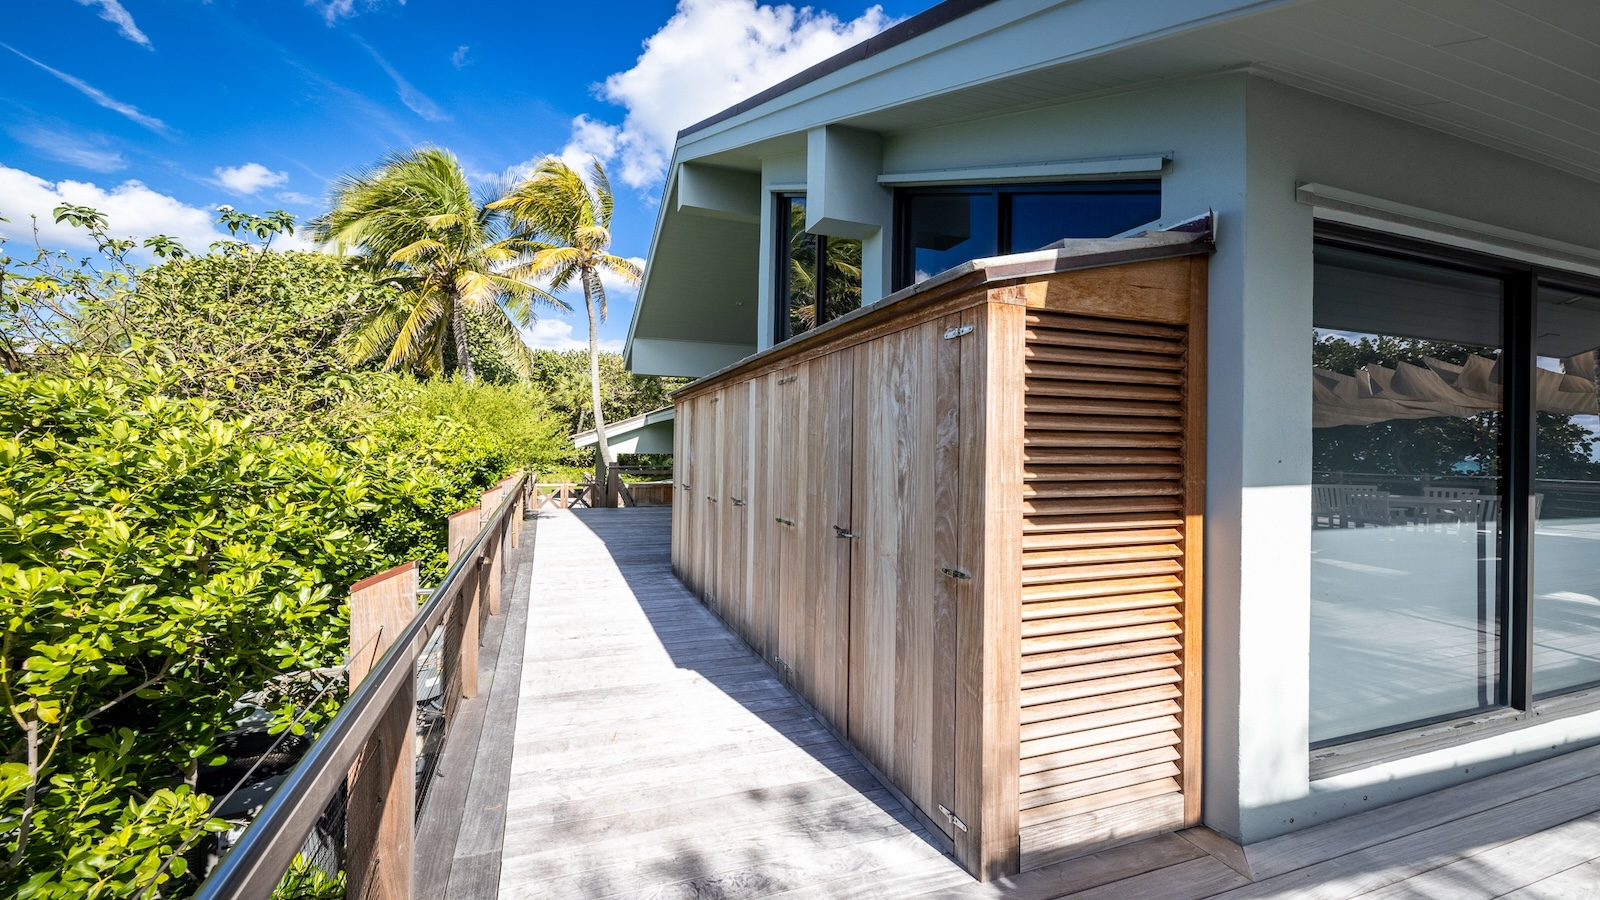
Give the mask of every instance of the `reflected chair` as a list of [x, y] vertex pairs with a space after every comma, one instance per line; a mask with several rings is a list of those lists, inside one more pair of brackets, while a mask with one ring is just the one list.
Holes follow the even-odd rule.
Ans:
[[1348, 499], [1356, 524], [1363, 526], [1389, 527], [1400, 523], [1401, 510], [1392, 507], [1390, 493], [1383, 491], [1358, 490], [1349, 492]]

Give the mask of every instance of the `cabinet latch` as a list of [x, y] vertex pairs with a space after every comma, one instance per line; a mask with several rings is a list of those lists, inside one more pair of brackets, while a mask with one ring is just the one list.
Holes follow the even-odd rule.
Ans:
[[945, 816], [950, 824], [961, 831], [966, 832], [969, 830], [967, 825], [957, 816], [942, 804], [938, 804], [937, 808], [940, 813]]

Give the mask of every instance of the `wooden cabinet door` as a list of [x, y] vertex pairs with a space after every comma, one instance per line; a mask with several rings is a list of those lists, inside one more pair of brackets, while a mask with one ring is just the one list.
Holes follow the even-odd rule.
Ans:
[[750, 383], [741, 381], [718, 392], [719, 454], [721, 461], [715, 503], [711, 504], [719, 521], [719, 565], [716, 573], [718, 612], [733, 630], [748, 637], [750, 596], [747, 586], [748, 516], [748, 469], [750, 449]]
[[777, 409], [775, 434], [779, 492], [791, 513], [780, 523], [779, 666], [794, 688], [825, 717], [841, 728], [847, 717], [851, 541], [838, 535], [849, 528], [851, 495], [852, 401], [854, 370], [852, 351], [840, 351], [796, 366], [783, 377], [775, 391]]
[[956, 428], [960, 373], [959, 336], [944, 337], [960, 325], [957, 315], [894, 333], [855, 348], [852, 542], [849, 713], [848, 734], [855, 745], [948, 835], [952, 826], [938, 808], [954, 806], [955, 722], [955, 575], [956, 562], [959, 435]]

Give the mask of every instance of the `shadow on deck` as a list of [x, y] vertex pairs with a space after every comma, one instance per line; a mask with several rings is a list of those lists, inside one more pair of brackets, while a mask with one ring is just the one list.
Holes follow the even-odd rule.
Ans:
[[[1150, 898], [1541, 897], [1600, 896], [1600, 750], [1582, 751], [1239, 850], [1203, 829], [1116, 848], [982, 886], [939, 852], [915, 821], [774, 675], [670, 574], [668, 508], [543, 512], [531, 558], [518, 567], [498, 660], [492, 663], [496, 688], [479, 702], [480, 727], [446, 750], [447, 770], [435, 796], [463, 798], [428, 815], [456, 826], [419, 830], [419, 896], [538, 898], [901, 898]], [[444, 860], [447, 880], [422, 869], [431, 860]]]

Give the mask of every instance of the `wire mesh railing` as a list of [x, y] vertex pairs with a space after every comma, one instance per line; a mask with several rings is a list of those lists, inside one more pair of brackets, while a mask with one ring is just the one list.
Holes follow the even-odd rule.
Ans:
[[[345, 668], [321, 673], [316, 698], [350, 684], [350, 697], [313, 742], [291, 728], [275, 734], [245, 727], [235, 733], [229, 768], [210, 773], [215, 816], [236, 825], [227, 831], [199, 834], [172, 853], [189, 873], [210, 872], [191, 896], [208, 900], [267, 900], [273, 896], [307, 898], [410, 896], [412, 841], [459, 700], [477, 694], [478, 646], [487, 617], [498, 612], [505, 553], [517, 544], [532, 480], [518, 475], [485, 492], [480, 505], [451, 517], [450, 566], [435, 588], [419, 591], [414, 563], [362, 581], [351, 588], [351, 652]], [[170, 883], [151, 896], [172, 896]]]

